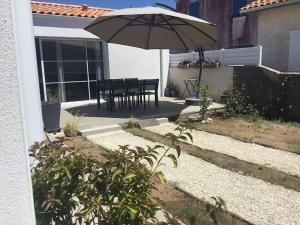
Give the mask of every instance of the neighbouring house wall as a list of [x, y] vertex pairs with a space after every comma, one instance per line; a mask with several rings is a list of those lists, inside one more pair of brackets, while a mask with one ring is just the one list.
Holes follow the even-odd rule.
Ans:
[[300, 73], [294, 73], [280, 72], [266, 67], [246, 66], [234, 66], [234, 82], [238, 88], [243, 88], [245, 95], [249, 97], [250, 101], [264, 111], [267, 116], [272, 116], [281, 117], [285, 119], [292, 120], [300, 121]]
[[[109, 76], [111, 79], [126, 78], [152, 79], [160, 79], [160, 84], [162, 81], [164, 86], [166, 85], [160, 77], [160, 50], [147, 50], [115, 44], [108, 44], [108, 50], [109, 72]], [[164, 67], [163, 76], [165, 79], [167, 76], [167, 69], [169, 65], [169, 57], [168, 50], [163, 50], [164, 52], [163, 63]]]
[[[221, 97], [225, 90], [226, 90], [232, 86], [233, 67], [221, 67], [219, 68], [204, 68], [203, 73], [201, 79], [201, 85], [208, 84], [209, 86], [210, 95], [213, 97], [213, 100], [219, 102]], [[185, 87], [183, 79], [197, 79], [199, 73], [199, 69], [197, 68], [184, 69], [180, 68], [170, 68], [168, 82], [173, 84], [179, 89], [179, 93], [180, 97], [187, 97], [188, 93], [183, 94]]]
[[32, 25], [31, 6], [31, 0], [0, 0], [0, 53], [1, 57], [0, 64], [0, 135], [0, 225], [35, 225], [35, 219], [29, 163], [28, 147], [32, 144], [32, 139], [39, 141], [43, 133], [41, 121], [41, 108], [39, 96], [38, 78], [36, 64], [34, 56], [35, 54]]
[[274, 68], [281, 71], [287, 71], [288, 67], [289, 53], [289, 49], [290, 31], [300, 29], [300, 4], [294, 4], [277, 8], [273, 8], [268, 10], [257, 12], [258, 16], [258, 29], [257, 44], [263, 46], [263, 51], [262, 64], [266, 66]]
[[300, 30], [294, 30], [290, 32], [290, 39], [289, 54], [288, 71], [294, 72], [296, 71], [300, 72]]

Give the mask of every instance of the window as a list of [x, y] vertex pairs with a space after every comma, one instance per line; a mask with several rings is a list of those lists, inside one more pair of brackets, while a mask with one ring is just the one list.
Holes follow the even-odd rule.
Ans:
[[197, 1], [191, 2], [189, 5], [189, 15], [196, 17], [200, 17], [200, 4], [198, 0]]
[[232, 15], [233, 17], [237, 17], [240, 16], [240, 9], [246, 5], [247, 5], [247, 0], [232, 0]]
[[42, 81], [41, 95], [46, 96], [47, 90], [54, 94], [58, 95], [62, 102], [78, 101], [83, 100], [88, 100], [96, 98], [96, 81], [102, 79], [103, 75], [103, 66], [102, 43], [98, 41], [78, 40], [61, 40], [41, 39], [36, 42], [37, 48], [41, 52], [37, 52], [39, 68], [39, 76]]

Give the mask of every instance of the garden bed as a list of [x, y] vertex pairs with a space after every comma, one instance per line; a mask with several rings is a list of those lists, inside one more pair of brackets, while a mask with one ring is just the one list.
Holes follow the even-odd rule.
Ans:
[[[193, 224], [197, 225], [200, 224], [213, 225], [217, 224], [224, 225], [251, 225], [251, 223], [223, 209], [220, 209], [203, 200], [197, 199], [190, 195], [180, 190], [174, 186], [170, 184], [166, 183], [162, 184], [161, 183], [157, 183], [155, 190], [152, 195], [158, 202], [163, 208], [176, 218], [186, 222], [187, 225]], [[66, 138], [65, 144], [69, 146], [73, 147], [78, 151], [85, 154], [89, 154], [101, 162], [101, 163], [106, 161], [106, 155], [109, 154], [109, 150], [91, 142], [83, 137], [74, 137], [70, 138]], [[195, 223], [188, 223], [189, 218], [191, 218], [191, 215], [195, 215]], [[175, 222], [172, 224], [176, 225], [179, 224]]]
[[[257, 121], [252, 121], [245, 118], [239, 117], [225, 118], [220, 115], [209, 115], [213, 119], [213, 123], [208, 123], [204, 124], [196, 122], [192, 124], [196, 127], [194, 128], [204, 131], [231, 137], [232, 138], [246, 142], [261, 144], [262, 145], [292, 152], [300, 155], [300, 123], [287, 123], [275, 121], [269, 121], [260, 119]], [[177, 123], [187, 121], [187, 115], [182, 115], [177, 121]]]

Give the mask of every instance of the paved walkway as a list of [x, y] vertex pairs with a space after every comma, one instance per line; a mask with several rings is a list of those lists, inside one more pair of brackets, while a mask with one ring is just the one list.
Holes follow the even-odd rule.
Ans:
[[[165, 165], [160, 168], [165, 174], [168, 181], [176, 183], [181, 188], [199, 198], [203, 198], [207, 201], [211, 201], [210, 197], [220, 197], [224, 199], [227, 205], [228, 210], [257, 225], [298, 225], [300, 220], [300, 193], [295, 191], [286, 189], [280, 186], [273, 185], [252, 177], [246, 176], [226, 170], [204, 161], [199, 158], [184, 153], [180, 156], [178, 168], [174, 168], [170, 161], [166, 161]], [[129, 144], [132, 146], [139, 146], [146, 147], [146, 145], [153, 146], [158, 144], [133, 135], [124, 131], [119, 131], [112, 133], [108, 133], [104, 135], [92, 136], [88, 138], [98, 144], [110, 149], [117, 149], [119, 145]]]
[[[193, 136], [193, 143], [188, 142], [199, 147], [211, 150], [232, 156], [242, 160], [266, 166], [275, 168], [284, 172], [299, 176], [300, 178], [300, 155], [272, 148], [270, 148], [255, 144], [242, 142], [225, 136], [214, 134], [202, 131], [195, 130], [192, 132]], [[145, 129], [164, 135], [169, 132], [173, 132], [177, 125], [172, 123], [168, 124], [164, 124], [160, 126], [150, 127]]]

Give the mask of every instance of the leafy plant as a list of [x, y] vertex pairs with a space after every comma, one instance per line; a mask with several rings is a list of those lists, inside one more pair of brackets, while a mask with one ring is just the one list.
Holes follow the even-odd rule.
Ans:
[[197, 216], [193, 207], [189, 205], [188, 205], [182, 209], [179, 216], [182, 220], [187, 221], [188, 221], [190, 225], [195, 225], [197, 220]]
[[210, 97], [209, 96], [209, 87], [207, 84], [200, 87], [200, 98], [201, 96], [200, 107], [199, 113], [201, 116], [203, 121], [205, 119], [205, 115], [207, 114], [209, 106], [211, 105], [212, 101]]
[[251, 115], [255, 116], [252, 118], [256, 118], [259, 114], [254, 105], [250, 103], [249, 102], [249, 97], [245, 95], [243, 87], [241, 90], [240, 90], [234, 86], [232, 88], [228, 90], [224, 93], [226, 97], [225, 100], [224, 104], [224, 108], [225, 116], [230, 116], [228, 117], [234, 116], [247, 115]]
[[66, 137], [75, 137], [77, 134], [78, 126], [78, 122], [76, 121], [67, 121], [65, 124], [64, 128], [63, 129], [64, 133]]
[[47, 96], [47, 102], [50, 103], [55, 103], [60, 101], [58, 94], [58, 92], [56, 91], [52, 91], [49, 89], [48, 88], [46, 92]]
[[79, 224], [100, 225], [153, 225], [158, 223], [155, 215], [159, 208], [158, 203], [150, 196], [158, 177], [163, 183], [164, 177], [162, 172], [157, 170], [162, 163], [163, 159], [167, 158], [172, 160], [175, 166], [177, 165], [177, 160], [181, 152], [180, 147], [175, 143], [179, 140], [193, 139], [187, 127], [178, 127], [179, 135], [167, 134], [172, 140], [173, 146], [178, 155], [171, 153], [171, 147], [158, 146], [144, 148], [140, 147], [131, 148], [129, 145], [119, 146], [118, 150], [114, 151], [107, 155], [107, 161], [102, 164], [91, 157], [80, 153], [79, 151], [69, 147], [64, 146], [64, 142], [62, 138], [56, 142], [47, 144], [43, 143], [34, 145], [31, 150], [31, 156], [35, 158], [37, 163], [32, 169], [32, 176], [35, 206], [37, 219], [44, 225], [48, 225], [54, 222], [57, 225], [61, 225], [65, 224], [72, 225]]

